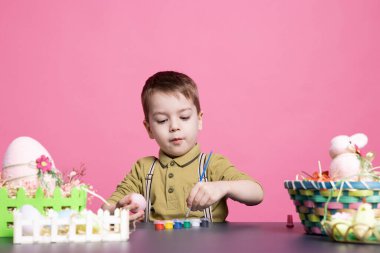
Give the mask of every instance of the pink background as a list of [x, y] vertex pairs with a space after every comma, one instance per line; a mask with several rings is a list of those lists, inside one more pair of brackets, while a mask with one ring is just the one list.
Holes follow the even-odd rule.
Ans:
[[[310, 172], [316, 171], [318, 159], [327, 170], [330, 162], [328, 154], [330, 139], [336, 135], [363, 132], [369, 136], [369, 143], [364, 150], [380, 151], [379, 116], [380, 73], [379, 69], [380, 51], [380, 1], [236, 1], [232, 4], [221, 1], [76, 1], [0, 1], [0, 154], [4, 153], [9, 143], [18, 136], [30, 136], [40, 141], [49, 151], [60, 169], [66, 171], [83, 162], [87, 167], [86, 181], [92, 184], [100, 195], [108, 196], [138, 158], [158, 153], [157, 145], [148, 138], [142, 124], [143, 116], [139, 96], [146, 78], [159, 70], [177, 70], [188, 74], [198, 83], [204, 115], [204, 128], [199, 139], [204, 152], [214, 151], [226, 155], [240, 169], [261, 181], [265, 188], [265, 201], [258, 207], [249, 207], [231, 202], [229, 221], [285, 221], [287, 215], [295, 210], [283, 186], [283, 180], [292, 179], [303, 170]], [[101, 203], [96, 200], [89, 206], [95, 210]]]

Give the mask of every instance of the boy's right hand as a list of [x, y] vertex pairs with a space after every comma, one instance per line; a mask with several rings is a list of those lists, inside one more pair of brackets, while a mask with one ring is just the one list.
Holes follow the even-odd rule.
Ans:
[[117, 202], [116, 207], [117, 208], [121, 208], [130, 210], [129, 220], [133, 221], [135, 220], [142, 221], [144, 218], [145, 211], [143, 210], [138, 210], [139, 206], [137, 203], [133, 202], [132, 198], [131, 197], [132, 194], [129, 194]]

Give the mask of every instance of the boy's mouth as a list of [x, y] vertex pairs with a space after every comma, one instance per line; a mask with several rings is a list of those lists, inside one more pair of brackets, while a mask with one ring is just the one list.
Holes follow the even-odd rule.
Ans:
[[169, 140], [171, 141], [169, 142], [176, 144], [180, 144], [183, 139], [184, 138], [173, 138]]

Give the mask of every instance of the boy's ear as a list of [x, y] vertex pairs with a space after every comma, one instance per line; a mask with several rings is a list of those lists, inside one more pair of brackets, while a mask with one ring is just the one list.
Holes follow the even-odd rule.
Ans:
[[202, 120], [203, 118], [203, 112], [201, 112], [203, 111], [199, 112], [198, 117], [198, 130], [202, 130], [203, 124]]
[[146, 130], [148, 134], [151, 139], [154, 139], [153, 134], [152, 134], [150, 126], [148, 121], [144, 120], [143, 123]]

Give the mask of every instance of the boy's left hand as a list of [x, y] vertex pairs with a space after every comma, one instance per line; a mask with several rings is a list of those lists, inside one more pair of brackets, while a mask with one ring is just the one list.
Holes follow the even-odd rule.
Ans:
[[189, 195], [187, 199], [187, 206], [193, 211], [202, 210], [210, 206], [225, 196], [228, 192], [228, 182], [224, 181], [216, 181], [214, 182], [199, 182], [194, 186]]

